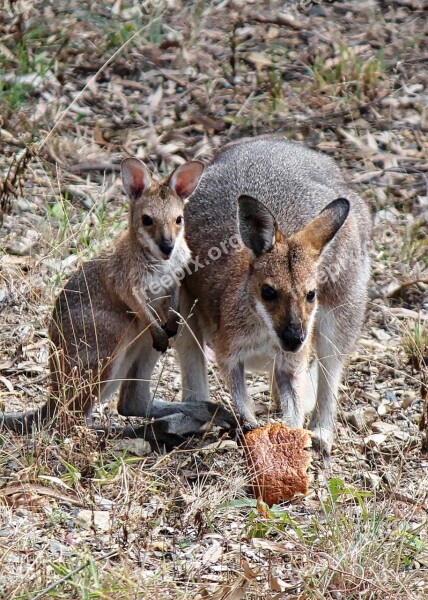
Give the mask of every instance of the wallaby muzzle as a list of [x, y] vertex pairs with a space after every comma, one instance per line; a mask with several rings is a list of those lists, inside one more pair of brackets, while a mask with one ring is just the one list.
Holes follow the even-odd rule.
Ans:
[[172, 241], [166, 240], [162, 240], [159, 244], [159, 248], [161, 251], [163, 255], [166, 260], [169, 259], [172, 254], [174, 248], [174, 244]]
[[306, 336], [302, 329], [300, 325], [296, 326], [288, 324], [281, 330], [279, 336], [283, 350], [290, 352], [297, 352], [302, 346], [305, 340]]

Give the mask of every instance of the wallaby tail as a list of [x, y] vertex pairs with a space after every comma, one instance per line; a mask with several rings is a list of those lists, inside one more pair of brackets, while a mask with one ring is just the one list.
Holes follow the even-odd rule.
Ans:
[[32, 411], [26, 412], [8, 413], [0, 412], [0, 431], [7, 430], [22, 434], [30, 433], [33, 428], [39, 428], [48, 422], [52, 417], [51, 407], [49, 401], [39, 408]]

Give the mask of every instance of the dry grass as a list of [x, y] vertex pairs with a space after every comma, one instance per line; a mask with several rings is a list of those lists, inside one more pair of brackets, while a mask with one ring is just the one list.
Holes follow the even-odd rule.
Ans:
[[[427, 272], [427, 118], [425, 92], [427, 82], [423, 3], [394, 0], [381, 10], [376, 3], [347, 2], [322, 5], [325, 17], [303, 11], [292, 28], [280, 24], [284, 2], [189, 2], [141, 3], [109, 1], [92, 5], [76, 2], [54, 4], [22, 1], [7, 4], [0, 18], [0, 191], [1, 211], [11, 208], [0, 231], [0, 402], [9, 410], [37, 405], [47, 397], [47, 323], [55, 293], [80, 261], [96, 255], [125, 225], [126, 206], [117, 179], [117, 164], [126, 152], [144, 158], [153, 169], [162, 173], [195, 156], [208, 158], [225, 141], [247, 135], [280, 131], [336, 157], [374, 210], [373, 273], [366, 326], [344, 380], [337, 440], [330, 470], [315, 470], [311, 495], [261, 516], [245, 489], [249, 478], [240, 449], [230, 440], [215, 448], [216, 435], [209, 435], [192, 450], [138, 456], [109, 440], [102, 449], [86, 431], [77, 428], [66, 440], [54, 432], [37, 432], [25, 438], [0, 433], [0, 596], [6, 598], [200, 598], [423, 599], [428, 585], [427, 520], [427, 456], [422, 453], [418, 425], [426, 382]], [[179, 397], [179, 377], [172, 352], [162, 359], [153, 381], [159, 395], [171, 400]], [[268, 410], [269, 388], [264, 378], [248, 379], [260, 409]], [[350, 415], [369, 405], [377, 411], [376, 422], [357, 431]], [[213, 368], [210, 377], [213, 400], [223, 402], [228, 397]], [[114, 399], [102, 418], [116, 420]]]

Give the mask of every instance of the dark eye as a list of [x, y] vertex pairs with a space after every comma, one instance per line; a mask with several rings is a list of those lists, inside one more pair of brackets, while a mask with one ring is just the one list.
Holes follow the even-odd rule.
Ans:
[[263, 300], [270, 301], [275, 300], [277, 297], [277, 291], [271, 286], [267, 284], [264, 284], [261, 289], [261, 295]]
[[178, 225], [182, 224], [183, 221], [183, 217], [182, 216], [178, 216], [176, 220], [176, 224]]
[[143, 215], [142, 218], [142, 222], [144, 226], [150, 226], [153, 224], [153, 220], [150, 216], [146, 215]]
[[314, 290], [312, 290], [308, 292], [306, 298], [307, 302], [312, 303], [313, 303], [315, 299], [316, 293]]

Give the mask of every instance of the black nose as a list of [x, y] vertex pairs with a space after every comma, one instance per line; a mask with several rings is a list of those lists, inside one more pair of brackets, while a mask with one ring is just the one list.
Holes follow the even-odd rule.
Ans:
[[282, 345], [284, 350], [292, 352], [295, 352], [300, 349], [304, 341], [305, 337], [300, 327], [296, 328], [290, 326], [286, 326], [282, 331], [280, 337]]
[[165, 256], [169, 257], [173, 251], [174, 245], [172, 242], [164, 240], [163, 240], [159, 243], [159, 247], [161, 251]]

